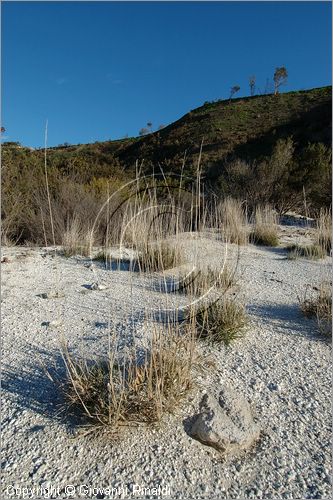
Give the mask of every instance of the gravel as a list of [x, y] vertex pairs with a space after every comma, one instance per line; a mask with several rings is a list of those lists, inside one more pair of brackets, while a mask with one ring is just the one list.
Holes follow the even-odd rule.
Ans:
[[[2, 367], [2, 458], [3, 498], [24, 498], [25, 491], [33, 498], [68, 498], [73, 491], [76, 498], [130, 498], [307, 498], [326, 498], [331, 494], [331, 344], [320, 337], [315, 321], [303, 317], [299, 310], [297, 296], [303, 294], [307, 285], [316, 285], [328, 277], [331, 267], [331, 258], [316, 262], [303, 259], [289, 261], [283, 248], [261, 248], [250, 245], [242, 249], [237, 268], [239, 300], [245, 301], [251, 321], [246, 336], [228, 347], [201, 345], [200, 349], [214, 364], [208, 363], [196, 386], [174, 415], [167, 415], [158, 426], [129, 428], [115, 439], [105, 432], [82, 435], [73, 421], [61, 412], [61, 398], [43, 367], [60, 367], [59, 342], [66, 337], [75, 351], [91, 356], [102, 354], [107, 347], [110, 329], [118, 334], [124, 349], [134, 338], [143, 345], [148, 334], [143, 312], [148, 304], [152, 311], [162, 305], [172, 309], [177, 304], [186, 305], [189, 298], [159, 293], [152, 281], [125, 271], [112, 271], [96, 261], [91, 268], [89, 259], [61, 257], [46, 249], [3, 248], [3, 253], [9, 260], [2, 268], [2, 330], [3, 334]], [[199, 403], [205, 393], [217, 396], [226, 383], [248, 401], [262, 431], [255, 447], [241, 455], [222, 456], [215, 450], [191, 438], [187, 433], [193, 415], [198, 413]], [[205, 263], [220, 262], [224, 251], [222, 243], [207, 237], [198, 242], [199, 254]], [[185, 238], [184, 250], [191, 259], [191, 238]], [[236, 262], [237, 251], [231, 248], [228, 255], [231, 264]], [[101, 286], [94, 290], [89, 289], [94, 282]]]

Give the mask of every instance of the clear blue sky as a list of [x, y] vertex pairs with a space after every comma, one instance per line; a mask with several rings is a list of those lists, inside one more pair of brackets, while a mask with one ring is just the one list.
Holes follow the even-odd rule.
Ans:
[[284, 91], [331, 85], [331, 3], [314, 2], [120, 2], [2, 2], [2, 122], [6, 129], [5, 140], [19, 140], [22, 144], [36, 147], [43, 144], [45, 121], [49, 120], [49, 146], [65, 142], [84, 143], [138, 135], [138, 130], [151, 120], [153, 128], [172, 122], [205, 101], [228, 97], [231, 86], [238, 84], [241, 88], [239, 95], [249, 95], [248, 76], [256, 74], [257, 86], [264, 91], [267, 77], [272, 79], [275, 67], [285, 65], [290, 73]]

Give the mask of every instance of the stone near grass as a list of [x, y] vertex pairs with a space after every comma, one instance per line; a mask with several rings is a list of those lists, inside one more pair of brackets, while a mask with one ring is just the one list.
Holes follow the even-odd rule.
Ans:
[[197, 417], [192, 425], [189, 433], [194, 438], [206, 445], [211, 446], [223, 453], [236, 453], [243, 450], [249, 449], [254, 442], [258, 439], [260, 430], [258, 426], [254, 421], [250, 407], [247, 401], [241, 396], [230, 388], [225, 388], [220, 392], [218, 400], [215, 398], [206, 394], [201, 401], [200, 408], [201, 412]]

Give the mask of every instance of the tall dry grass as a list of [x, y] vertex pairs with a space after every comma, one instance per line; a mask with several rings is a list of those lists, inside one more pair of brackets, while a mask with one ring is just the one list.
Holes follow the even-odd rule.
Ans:
[[[306, 287], [303, 298], [298, 297], [301, 310], [306, 317], [311, 318], [316, 318], [319, 329], [319, 331], [327, 337], [332, 337], [332, 284], [324, 281], [325, 282], [320, 283], [319, 287]], [[312, 290], [309, 297], [309, 290]]]
[[248, 227], [246, 211], [244, 204], [238, 200], [231, 198], [227, 198], [218, 205], [218, 218], [220, 221], [224, 240], [230, 243], [234, 243], [240, 245], [246, 245], [248, 242]]
[[236, 284], [235, 273], [225, 265], [222, 270], [215, 267], [208, 266], [198, 269], [194, 276], [180, 275], [180, 285], [177, 292], [196, 297], [205, 295], [208, 291], [214, 287], [218, 291], [224, 293]]
[[287, 246], [287, 260], [295, 260], [301, 257], [308, 259], [317, 260], [325, 258], [326, 252], [321, 245], [317, 244], [299, 245], [301, 244], [294, 244]]
[[156, 272], [160, 271], [162, 272], [177, 267], [183, 263], [184, 259], [180, 249], [177, 245], [177, 240], [175, 243], [171, 244], [165, 241], [160, 241], [155, 244], [143, 248], [143, 249], [139, 254], [137, 260], [137, 267], [140, 271], [149, 272]]
[[331, 209], [321, 209], [320, 212], [319, 217], [317, 221], [316, 236], [316, 241], [318, 245], [320, 245], [327, 254], [331, 253], [332, 227], [332, 214]]
[[89, 256], [91, 252], [91, 249], [94, 243], [94, 236], [91, 229], [78, 218], [74, 216], [72, 220], [68, 221], [66, 229], [63, 234], [62, 243], [63, 251], [65, 256], [68, 257], [75, 255]]
[[269, 204], [264, 205], [260, 205], [255, 208], [254, 213], [252, 218], [253, 224], [253, 229], [250, 236], [250, 240], [254, 243], [258, 245], [269, 246], [277, 246], [279, 242], [278, 237], [277, 224], [278, 226], [278, 217], [276, 213]]

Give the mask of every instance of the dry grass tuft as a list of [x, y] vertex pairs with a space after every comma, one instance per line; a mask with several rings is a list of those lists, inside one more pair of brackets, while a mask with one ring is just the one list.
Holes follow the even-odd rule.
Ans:
[[180, 283], [182, 283], [178, 291], [187, 295], [196, 296], [202, 295], [214, 286], [220, 290], [225, 291], [236, 284], [234, 273], [225, 266], [222, 272], [218, 269], [209, 266], [205, 269], [200, 269], [193, 277], [192, 275], [188, 277], [184, 276], [180, 276]]
[[71, 222], [67, 226], [66, 230], [63, 235], [62, 243], [63, 247], [63, 252], [66, 257], [77, 255], [88, 256], [90, 251], [91, 236], [91, 232], [83, 227], [83, 226], [77, 218], [73, 218]]
[[279, 243], [277, 230], [278, 218], [276, 214], [268, 204], [264, 206], [259, 206], [255, 209], [254, 218], [254, 227], [252, 233], [251, 231], [250, 240], [255, 244], [265, 246], [277, 246]]
[[244, 306], [233, 300], [225, 298], [221, 301], [215, 302], [209, 305], [203, 306], [194, 311], [195, 324], [198, 337], [215, 342], [223, 342], [228, 345], [235, 340], [244, 336], [244, 330], [248, 323], [248, 318]]
[[181, 335], [169, 326], [169, 330], [163, 334], [154, 334], [152, 342], [143, 362], [138, 363], [134, 356], [118, 363], [114, 354], [110, 352], [107, 359], [90, 363], [84, 360], [75, 360], [66, 347], [62, 349], [63, 359], [66, 367], [67, 379], [61, 386], [64, 394], [67, 410], [77, 413], [94, 428], [107, 426], [115, 431], [121, 426], [142, 423], [152, 423], [160, 420], [164, 413], [173, 411], [181, 399], [192, 386], [192, 371], [195, 355], [195, 344], [189, 332]]
[[313, 290], [317, 293], [310, 298], [307, 298], [308, 287], [306, 290], [303, 300], [299, 300], [301, 310], [306, 317], [310, 318], [315, 317], [318, 323], [319, 329], [325, 336], [331, 336], [332, 330], [332, 297], [331, 284], [324, 282], [318, 288], [314, 286]]
[[331, 253], [332, 225], [332, 215], [331, 210], [325, 209], [321, 209], [320, 212], [319, 218], [317, 222], [316, 241], [318, 245], [320, 245], [327, 254]]
[[290, 260], [294, 260], [300, 257], [303, 257], [308, 259], [315, 260], [325, 258], [326, 254], [322, 246], [318, 245], [305, 245], [303, 246], [298, 244], [294, 244], [287, 247], [288, 252], [287, 257]]
[[222, 222], [222, 230], [224, 238], [227, 242], [245, 246], [248, 242], [248, 229], [245, 211], [240, 201], [231, 198], [227, 198], [219, 205], [218, 209]]
[[170, 245], [172, 244], [162, 241], [154, 245], [145, 246], [144, 248], [140, 253], [137, 260], [137, 266], [140, 271], [149, 272], [155, 272], [162, 271], [176, 267], [180, 265], [184, 262], [181, 252], [176, 243], [174, 247]]

